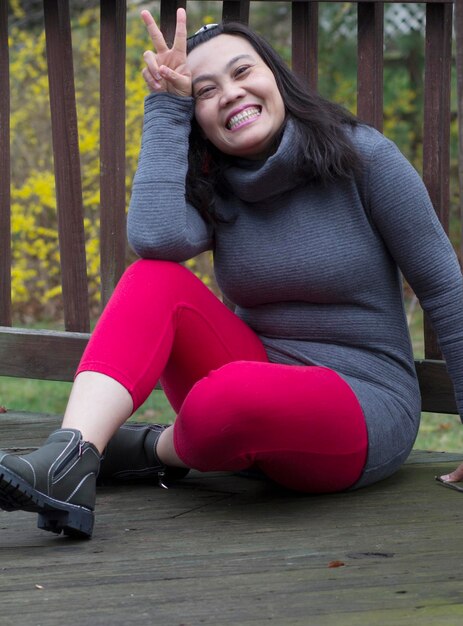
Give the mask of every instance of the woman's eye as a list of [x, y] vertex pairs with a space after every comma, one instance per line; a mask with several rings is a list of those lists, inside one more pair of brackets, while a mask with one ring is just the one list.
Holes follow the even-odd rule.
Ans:
[[249, 70], [251, 66], [247, 65], [242, 65], [244, 66], [240, 66], [235, 70], [234, 74], [237, 78], [238, 77], [244, 74]]
[[215, 86], [207, 86], [200, 88], [197, 92], [195, 97], [198, 98], [202, 99], [210, 97], [214, 94], [215, 90]]

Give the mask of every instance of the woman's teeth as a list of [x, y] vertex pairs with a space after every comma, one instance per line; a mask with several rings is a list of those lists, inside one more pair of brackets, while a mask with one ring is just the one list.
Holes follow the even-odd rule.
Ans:
[[226, 125], [227, 129], [232, 130], [236, 127], [243, 123], [243, 122], [248, 120], [259, 116], [261, 112], [261, 109], [256, 107], [250, 107], [238, 113], [232, 117], [228, 121]]

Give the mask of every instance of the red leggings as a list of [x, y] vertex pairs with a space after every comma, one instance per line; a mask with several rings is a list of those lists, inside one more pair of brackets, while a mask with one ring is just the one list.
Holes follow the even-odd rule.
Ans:
[[222, 470], [236, 471], [257, 467], [273, 480], [287, 487], [306, 492], [331, 492], [346, 489], [358, 480], [365, 462], [367, 450], [367, 432], [361, 407], [349, 386], [338, 374], [328, 368], [311, 366], [293, 366], [269, 363], [264, 347], [255, 333], [233, 313], [196, 277], [181, 265], [164, 261], [140, 260], [127, 269], [99, 321], [77, 371], [96, 371], [112, 377], [130, 392], [136, 409], [144, 402], [159, 379], [172, 406], [178, 414], [174, 428], [174, 443], [177, 454], [187, 466], [203, 471]]

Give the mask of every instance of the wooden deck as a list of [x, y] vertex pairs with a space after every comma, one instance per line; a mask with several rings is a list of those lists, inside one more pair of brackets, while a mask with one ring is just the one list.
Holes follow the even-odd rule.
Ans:
[[[450, 470], [463, 457], [451, 454], [414, 452], [405, 467], [393, 478], [357, 492], [318, 497], [291, 494], [263, 481], [224, 474], [203, 475], [196, 472], [169, 491], [150, 486], [106, 487], [99, 490], [95, 531], [92, 541], [77, 541], [36, 530], [35, 514], [0, 512], [0, 626], [103, 625], [246, 625], [257, 624], [335, 626], [414, 625], [454, 626], [463, 623], [463, 495], [434, 483], [433, 475]], [[39, 444], [57, 423], [57, 417], [9, 413], [0, 416], [0, 446], [26, 448]]]

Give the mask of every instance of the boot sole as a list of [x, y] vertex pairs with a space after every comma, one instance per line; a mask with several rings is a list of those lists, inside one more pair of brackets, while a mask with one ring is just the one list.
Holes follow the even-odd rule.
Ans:
[[94, 512], [84, 507], [67, 503], [50, 497], [35, 489], [20, 477], [6, 468], [0, 467], [0, 508], [9, 512], [19, 510], [38, 513], [38, 528], [57, 534], [63, 533], [64, 535], [77, 538], [87, 539], [91, 538], [94, 524]]

